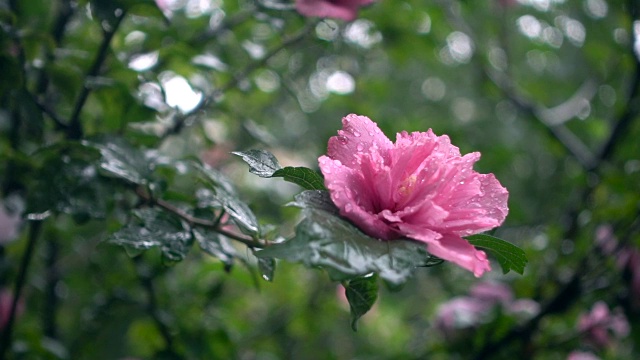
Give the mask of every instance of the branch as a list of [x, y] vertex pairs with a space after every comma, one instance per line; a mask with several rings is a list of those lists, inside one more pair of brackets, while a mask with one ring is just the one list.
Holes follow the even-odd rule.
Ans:
[[2, 337], [0, 339], [0, 359], [4, 359], [7, 352], [11, 347], [12, 341], [12, 335], [16, 314], [17, 306], [22, 294], [22, 290], [25, 284], [30, 263], [33, 256], [36, 242], [41, 232], [42, 221], [30, 221], [30, 231], [27, 246], [20, 265], [19, 272], [17, 276], [13, 293], [13, 297], [10, 308], [9, 315], [6, 325], [1, 333]]
[[115, 21], [111, 26], [106, 29], [103, 26], [103, 40], [99, 47], [97, 54], [92, 65], [87, 73], [83, 82], [83, 87], [74, 107], [68, 126], [68, 137], [71, 139], [78, 139], [82, 137], [83, 132], [80, 120], [80, 114], [92, 89], [88, 84], [89, 79], [98, 75], [101, 67], [107, 56], [108, 51], [112, 39], [119, 27], [126, 14], [126, 10], [121, 10], [121, 12], [116, 14]]
[[217, 103], [224, 93], [236, 87], [240, 81], [244, 79], [254, 71], [262, 67], [272, 58], [284, 49], [302, 40], [314, 27], [318, 22], [308, 22], [306, 26], [292, 36], [283, 40], [281, 44], [269, 50], [264, 57], [248, 64], [245, 68], [235, 74], [231, 80], [208, 96], [204, 96], [194, 109], [188, 113], [175, 116], [173, 120], [173, 126], [166, 131], [163, 137], [177, 133], [181, 130], [187, 120], [191, 117], [196, 115], [207, 108], [211, 105]]
[[[481, 68], [488, 78], [503, 94], [509, 100], [519, 109], [533, 118], [537, 119], [556, 140], [578, 161], [583, 168], [588, 170], [594, 167], [595, 158], [589, 149], [575, 134], [565, 127], [563, 123], [575, 117], [582, 109], [582, 105], [585, 100], [590, 100], [596, 93], [596, 84], [592, 81], [585, 82], [573, 96], [556, 107], [549, 109], [522, 95], [518, 90], [516, 85], [506, 74], [492, 69], [483, 62]], [[466, 22], [450, 2], [441, 2], [448, 18], [453, 24], [471, 38], [480, 51], [474, 52], [473, 56], [477, 58], [477, 53], [483, 52], [481, 46], [484, 42], [478, 39], [476, 32]]]
[[[487, 342], [477, 354], [476, 359], [481, 359], [520, 338], [528, 338], [537, 328], [541, 319], [547, 315], [558, 312], [564, 307], [568, 307], [580, 297], [581, 278], [588, 270], [589, 259], [595, 253], [589, 252], [581, 261], [569, 282], [565, 283], [555, 295], [547, 303], [539, 314], [520, 327], [512, 329], [499, 339], [493, 342]], [[613, 130], [605, 142], [602, 150], [589, 170], [598, 176], [601, 170], [600, 166], [609, 159], [614, 153], [616, 146], [620, 144], [620, 139], [625, 135], [633, 120], [637, 119], [640, 108], [638, 99], [640, 95], [640, 60], [633, 48], [636, 39], [632, 37], [630, 53], [634, 60], [634, 76], [630, 85], [630, 89], [625, 109], [619, 117]], [[568, 213], [572, 216], [569, 226], [565, 229], [561, 238], [568, 239], [574, 239], [579, 228], [578, 221], [579, 208], [584, 204], [594, 191], [598, 183], [589, 183], [584, 190], [580, 199]], [[628, 0], [631, 11], [631, 25], [640, 15], [640, 4], [635, 0]]]
[[137, 195], [146, 202], [152, 205], [155, 205], [181, 218], [191, 225], [194, 226], [198, 226], [207, 228], [219, 233], [229, 238], [242, 243], [251, 248], [262, 248], [266, 245], [259, 241], [249, 237], [224, 230], [218, 218], [214, 221], [207, 220], [192, 216], [174, 205], [161, 199], [154, 199], [140, 187], [135, 190]]
[[167, 354], [171, 354], [172, 357], [179, 358], [175, 352], [173, 338], [170, 331], [170, 328], [162, 318], [158, 307], [157, 298], [153, 281], [153, 277], [147, 269], [144, 269], [140, 263], [139, 258], [133, 258], [139, 280], [147, 296], [147, 304], [146, 309], [149, 315], [153, 320], [157, 328], [165, 342], [165, 350]]

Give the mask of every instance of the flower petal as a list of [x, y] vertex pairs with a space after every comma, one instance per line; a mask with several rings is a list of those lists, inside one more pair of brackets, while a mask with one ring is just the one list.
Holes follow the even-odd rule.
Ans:
[[333, 202], [340, 210], [340, 214], [349, 219], [364, 232], [371, 236], [381, 239], [391, 239], [399, 237], [396, 231], [393, 229], [377, 216], [366, 210], [372, 206], [368, 201], [369, 197], [360, 195], [368, 191], [359, 173], [352, 169], [345, 166], [338, 160], [333, 160], [326, 156], [319, 157], [319, 165], [321, 170], [325, 177], [325, 183], [330, 193]]
[[369, 4], [374, 0], [335, 0], [331, 1], [327, 0], [295, 0], [296, 10], [301, 14], [306, 16], [319, 17], [339, 18], [348, 21], [353, 21], [357, 16], [358, 7]]
[[[480, 233], [496, 227], [502, 224], [508, 212], [508, 191], [498, 181], [493, 174], [475, 174], [471, 180], [466, 180], [465, 185], [469, 186], [468, 192], [471, 187], [478, 188], [475, 196], [468, 197], [464, 202], [458, 202], [450, 211], [450, 216], [443, 222], [442, 227], [438, 230], [454, 233], [461, 236], [465, 236]], [[460, 186], [457, 190], [458, 194], [465, 192], [464, 187]]]
[[490, 264], [484, 251], [478, 250], [467, 241], [458, 236], [449, 234], [442, 234], [442, 237], [438, 239], [424, 238], [420, 238], [418, 234], [414, 234], [413, 238], [427, 243], [427, 251], [431, 254], [454, 263], [474, 273], [475, 277], [480, 277], [486, 271], [491, 271]]
[[389, 160], [386, 152], [393, 148], [393, 144], [378, 127], [378, 125], [365, 116], [350, 114], [342, 119], [343, 129], [338, 131], [338, 136], [334, 136], [329, 139], [327, 156], [335, 160], [339, 160], [346, 166], [352, 167], [357, 165], [356, 153], [367, 153], [376, 148], [383, 156], [386, 163]]

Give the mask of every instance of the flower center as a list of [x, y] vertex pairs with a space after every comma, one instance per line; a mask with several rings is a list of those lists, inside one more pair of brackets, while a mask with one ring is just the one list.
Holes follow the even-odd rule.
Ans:
[[408, 177], [399, 185], [397, 192], [402, 196], [405, 197], [409, 196], [412, 192], [415, 184], [417, 180], [417, 176], [416, 175], [412, 175]]

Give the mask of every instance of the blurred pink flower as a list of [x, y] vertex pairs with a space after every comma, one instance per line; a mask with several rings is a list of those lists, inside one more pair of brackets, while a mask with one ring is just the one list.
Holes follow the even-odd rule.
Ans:
[[506, 305], [512, 302], [513, 298], [513, 294], [510, 288], [505, 284], [493, 282], [480, 282], [473, 286], [470, 291], [471, 296], [483, 302], [493, 305], [498, 303]]
[[167, 0], [155, 0], [156, 5], [164, 12], [169, 10], [169, 5]]
[[613, 254], [617, 247], [618, 242], [613, 231], [613, 227], [609, 224], [602, 224], [597, 227], [595, 231], [595, 241], [596, 245], [600, 248], [603, 254], [608, 255]]
[[473, 164], [480, 158], [480, 154], [476, 152], [461, 156], [459, 149], [451, 144], [448, 136], [436, 136], [430, 129], [426, 132], [397, 133], [395, 145], [387, 138], [373, 121], [366, 117], [352, 114], [342, 119], [343, 129], [338, 131], [338, 136], [330, 137], [327, 156], [319, 157], [319, 164], [332, 199], [342, 215], [354, 222], [363, 232], [380, 239], [389, 240], [406, 237], [426, 243], [428, 252], [445, 260], [451, 261], [472, 272], [478, 277], [491, 268], [485, 253], [476, 249], [462, 237], [483, 232], [498, 226], [502, 223], [508, 212], [507, 204], [508, 192], [492, 174], [479, 174], [472, 169]]
[[[13, 294], [9, 291], [4, 289], [0, 289], [0, 333], [2, 332], [1, 330], [5, 328], [9, 320], [10, 313], [11, 307], [13, 300]], [[24, 303], [21, 298], [18, 300], [16, 311], [16, 317], [20, 315], [24, 310]]]
[[539, 304], [531, 299], [522, 299], [514, 300], [514, 296], [511, 290], [506, 284], [491, 282], [482, 282], [475, 285], [471, 288], [469, 296], [456, 297], [440, 305], [436, 311], [435, 324], [436, 328], [448, 338], [452, 338], [459, 334], [460, 329], [465, 329], [472, 328], [484, 322], [491, 320], [490, 316], [494, 314], [491, 310], [495, 307], [500, 307], [504, 313], [509, 314], [528, 317], [533, 316], [539, 311]]
[[355, 19], [359, 8], [366, 5], [371, 4], [374, 0], [296, 0], [295, 2], [296, 10], [301, 14], [308, 17], [337, 18], [342, 19], [347, 21], [351, 21]]
[[471, 297], [455, 297], [439, 306], [436, 312], [435, 323], [435, 327], [449, 339], [456, 335], [459, 329], [470, 328], [481, 323], [483, 319], [488, 313], [488, 310], [492, 307]]
[[591, 312], [581, 315], [578, 322], [578, 330], [584, 333], [588, 341], [600, 348], [607, 348], [612, 342], [611, 335], [619, 339], [628, 335], [630, 330], [626, 317], [620, 312], [610, 313], [608, 306], [604, 302], [600, 301], [593, 305]]
[[573, 351], [568, 355], [567, 360], [600, 360], [600, 358], [593, 354], [588, 352], [577, 351]]

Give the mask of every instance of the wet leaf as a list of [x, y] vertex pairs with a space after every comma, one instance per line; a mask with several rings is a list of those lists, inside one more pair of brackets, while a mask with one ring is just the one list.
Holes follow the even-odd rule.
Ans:
[[304, 209], [306, 208], [322, 210], [331, 214], [339, 215], [339, 209], [335, 206], [330, 197], [328, 191], [320, 190], [307, 190], [299, 194], [294, 197], [294, 201], [286, 204], [290, 206], [295, 206]]
[[42, 213], [48, 210], [72, 215], [79, 220], [87, 220], [91, 218], [103, 218], [106, 214], [109, 200], [114, 190], [112, 185], [99, 176], [96, 164], [99, 158], [98, 152], [87, 148], [76, 142], [64, 142], [40, 150], [33, 155], [37, 163], [41, 164], [34, 175], [35, 183], [29, 194], [27, 202], [27, 212], [32, 213]]
[[294, 262], [300, 262], [310, 267], [320, 267], [326, 270], [332, 279], [342, 281], [376, 272], [383, 279], [394, 285], [403, 284], [412, 274], [413, 270], [417, 267], [428, 265], [433, 258], [426, 252], [424, 244], [408, 240], [383, 241], [369, 237], [348, 222], [330, 213], [315, 209], [304, 209], [304, 220], [296, 228], [296, 233], [294, 237], [282, 243], [272, 245], [263, 250], [255, 253], [259, 257], [272, 257]]
[[302, 167], [285, 167], [274, 172], [270, 177], [283, 177], [285, 181], [294, 183], [308, 190], [326, 190], [324, 184], [324, 180], [318, 172], [308, 168]]
[[262, 278], [267, 281], [272, 282], [274, 278], [274, 276], [276, 265], [276, 261], [272, 258], [268, 258], [260, 257], [257, 258], [258, 262], [258, 267], [262, 275]]
[[234, 257], [236, 253], [235, 248], [230, 244], [226, 238], [217, 233], [200, 229], [194, 229], [193, 234], [201, 249], [205, 252], [223, 262], [225, 266], [225, 270], [229, 271], [233, 265], [234, 261]]
[[488, 251], [497, 259], [502, 268], [504, 274], [508, 273], [511, 270], [522, 275], [528, 261], [523, 250], [512, 244], [504, 240], [485, 234], [478, 234], [466, 237], [467, 240], [473, 245]]
[[232, 154], [240, 156], [250, 167], [250, 172], [259, 176], [267, 178], [272, 177], [275, 172], [281, 168], [275, 156], [268, 151], [252, 149], [244, 152], [232, 152]]
[[183, 226], [182, 222], [177, 218], [160, 210], [152, 208], [146, 208], [133, 210], [133, 217], [129, 223], [106, 239], [107, 242], [118, 245], [137, 250], [146, 250], [155, 247], [160, 247], [164, 258], [170, 261], [182, 261], [189, 251], [193, 241], [191, 232]]
[[374, 304], [377, 299], [378, 291], [377, 274], [360, 277], [347, 281], [343, 284], [345, 288], [345, 294], [350, 305], [351, 319], [351, 326], [354, 331], [357, 331], [357, 323], [358, 319], [368, 312]]
[[151, 163], [142, 151], [132, 146], [120, 138], [103, 138], [82, 142], [85, 146], [97, 149], [101, 155], [100, 167], [106, 175], [123, 179], [135, 184], [141, 185], [146, 184], [151, 176]]
[[282, 168], [274, 155], [265, 150], [259, 150], [254, 149], [244, 152], [233, 152], [233, 154], [240, 156], [250, 167], [250, 172], [264, 178], [281, 177], [286, 181], [294, 183], [308, 190], [326, 190], [324, 184], [324, 180], [320, 173], [311, 169], [304, 167], [288, 167]]
[[204, 207], [223, 208], [225, 211], [243, 231], [251, 235], [259, 234], [259, 227], [257, 219], [247, 204], [240, 200], [230, 182], [220, 173], [212, 169], [199, 165], [195, 165], [202, 175], [199, 179], [208, 187], [205, 189], [199, 189], [196, 193], [199, 207]]

